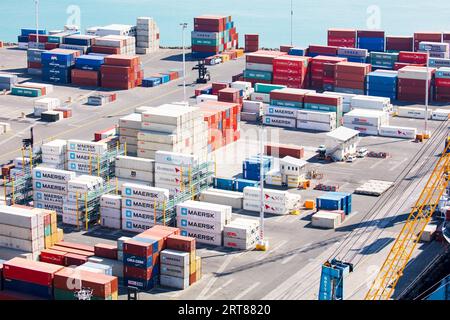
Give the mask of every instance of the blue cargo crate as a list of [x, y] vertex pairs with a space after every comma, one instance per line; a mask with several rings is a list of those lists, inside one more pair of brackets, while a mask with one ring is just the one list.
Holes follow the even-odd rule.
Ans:
[[38, 34], [41, 35], [46, 35], [47, 33], [48, 32], [44, 29], [38, 29], [38, 30], [35, 28], [24, 28], [22, 29], [21, 30], [21, 36], [28, 36], [32, 34], [36, 34], [36, 31], [38, 31]]
[[245, 179], [236, 179], [235, 186], [235, 191], [242, 192], [243, 192], [244, 188], [247, 187], [257, 187], [259, 186], [259, 182]]
[[73, 54], [69, 53], [63, 53], [47, 51], [43, 51], [41, 55], [41, 58], [43, 62], [51, 62], [56, 63], [60, 65], [70, 66], [74, 64], [75, 63], [75, 59]]
[[29, 37], [27, 36], [18, 36], [18, 38], [17, 38], [19, 43], [26, 43], [24, 42], [28, 43], [29, 41]]
[[344, 208], [346, 202], [345, 201], [345, 196], [344, 198], [341, 196], [333, 194], [331, 192], [321, 196], [316, 199], [316, 205], [318, 209], [325, 210], [331, 210], [329, 211], [338, 210], [342, 210], [342, 208]]
[[341, 198], [342, 202], [341, 206], [341, 210], [344, 210], [345, 214], [347, 215], [351, 213], [352, 199], [352, 194], [348, 193], [340, 192], [330, 192], [329, 195], [332, 196], [336, 196], [337, 198]]
[[142, 279], [127, 277], [124, 278], [124, 286], [129, 287], [135, 287], [143, 291], [148, 291], [154, 288], [157, 283], [159, 277], [155, 276], [150, 279], [151, 280]]
[[123, 263], [126, 265], [133, 267], [140, 268], [145, 268], [145, 269], [149, 268], [153, 266], [153, 256], [146, 257], [142, 257], [134, 255], [131, 255], [124, 253]]
[[292, 48], [290, 49], [288, 54], [290, 55], [299, 56], [305, 56], [306, 50], [307, 49], [301, 48]]
[[53, 299], [53, 290], [52, 286], [49, 287], [23, 281], [10, 279], [4, 279], [4, 289], [7, 290], [18, 292], [25, 294], [34, 296], [45, 299]]
[[161, 85], [161, 78], [157, 78], [151, 77], [153, 78], [144, 78], [142, 83], [142, 87], [155, 87]]
[[78, 69], [89, 70], [93, 70], [98, 71], [104, 63], [104, 57], [102, 56], [88, 55], [80, 55], [82, 56], [76, 58], [75, 63], [76, 68]]
[[201, 90], [201, 94], [212, 94], [212, 87], [210, 88]]
[[224, 190], [233, 191], [235, 188], [235, 183], [236, 179], [234, 178], [223, 178], [215, 177], [214, 180], [214, 186], [216, 189], [220, 189]]
[[161, 80], [161, 83], [164, 84], [169, 82], [170, 80], [170, 76], [166, 74], [160, 74], [158, 75]]

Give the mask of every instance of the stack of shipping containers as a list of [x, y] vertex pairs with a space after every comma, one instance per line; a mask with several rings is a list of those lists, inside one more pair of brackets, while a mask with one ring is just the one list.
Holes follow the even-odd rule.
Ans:
[[436, 101], [443, 102], [449, 102], [450, 100], [450, 68], [446, 68], [444, 67], [438, 69], [435, 75], [435, 80], [436, 96], [435, 94]]
[[436, 70], [435, 68], [430, 68], [428, 73], [427, 68], [421, 67], [408, 66], [403, 68], [398, 71], [398, 100], [403, 101], [420, 102], [424, 102], [426, 98], [426, 83], [428, 79], [429, 85], [428, 91], [429, 93], [429, 97], [431, 97], [432, 89], [432, 78]]
[[139, 57], [135, 56], [117, 55], [111, 55], [105, 57], [103, 66], [101, 64], [101, 84], [103, 88], [127, 90], [141, 85], [144, 74]]
[[365, 81], [367, 74], [371, 72], [371, 65], [363, 63], [341, 62], [336, 64], [335, 85], [335, 91], [340, 92], [363, 95], [365, 94]]

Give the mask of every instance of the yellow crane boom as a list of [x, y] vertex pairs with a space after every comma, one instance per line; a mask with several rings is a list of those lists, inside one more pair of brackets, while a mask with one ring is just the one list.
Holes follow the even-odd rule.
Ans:
[[386, 300], [390, 299], [403, 272], [426, 226], [429, 222], [448, 184], [448, 176], [450, 160], [450, 155], [448, 152], [450, 144], [447, 144], [433, 171], [417, 201], [411, 211], [406, 222], [391, 249], [386, 260], [380, 270], [365, 298], [367, 300]]

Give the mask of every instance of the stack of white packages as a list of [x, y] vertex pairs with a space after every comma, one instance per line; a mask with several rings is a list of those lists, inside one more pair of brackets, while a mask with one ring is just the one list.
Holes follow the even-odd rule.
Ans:
[[355, 109], [344, 115], [344, 127], [359, 131], [361, 134], [370, 135], [378, 135], [379, 133], [380, 126], [389, 126], [389, 116], [388, 112], [376, 110], [362, 109]]
[[[284, 215], [288, 214], [293, 210], [295, 210], [299, 208], [301, 204], [301, 196], [297, 194], [289, 193], [288, 191], [284, 191], [268, 189], [263, 190], [264, 196], [264, 204], [265, 212], [278, 215]], [[261, 189], [254, 187], [245, 187], [244, 190], [244, 209], [250, 211], [254, 211], [259, 212], [261, 209]]]
[[143, 158], [154, 159], [156, 151], [162, 151], [177, 152], [185, 154], [195, 154], [206, 160], [207, 154], [207, 133], [208, 129], [207, 124], [203, 119], [200, 109], [195, 107], [189, 107], [172, 104], [167, 104], [156, 108], [150, 108], [146, 111], [142, 113], [142, 124], [141, 131], [138, 135], [138, 156]]
[[160, 252], [160, 273], [161, 273], [160, 277], [161, 285], [167, 287], [183, 290], [189, 287], [190, 265], [190, 253], [166, 249]]
[[33, 176], [34, 206], [38, 208], [55, 211], [62, 216], [64, 210], [63, 207], [67, 201], [68, 189], [68, 185], [69, 181], [75, 178], [76, 174], [72, 172], [40, 166], [33, 168]]
[[259, 224], [258, 220], [252, 219], [242, 218], [238, 218], [227, 224], [224, 228], [224, 247], [234, 248], [242, 250], [249, 250], [254, 248], [259, 239]]
[[136, 38], [132, 36], [114, 35], [110, 35], [102, 37], [95, 39], [95, 45], [98, 46], [106, 47], [119, 48], [119, 54], [124, 55], [136, 55]]
[[45, 244], [44, 220], [41, 211], [15, 207], [5, 206], [0, 206], [0, 247], [7, 248], [30, 253], [34, 256], [37, 256], [40, 251], [44, 249]]
[[222, 246], [223, 242], [223, 228], [231, 221], [232, 211], [232, 207], [203, 202], [193, 201], [190, 200], [177, 205], [177, 225], [181, 230], [181, 236], [195, 237], [197, 242], [211, 245]]
[[153, 18], [147, 17], [137, 17], [136, 42], [136, 54], [148, 54], [154, 52], [158, 50], [160, 46], [160, 33], [159, 28]]
[[119, 119], [119, 140], [121, 145], [126, 145], [128, 155], [137, 155], [138, 133], [141, 128], [141, 124], [142, 120], [141, 114], [137, 113], [134, 113]]
[[40, 117], [43, 112], [50, 111], [60, 107], [61, 103], [59, 99], [57, 98], [42, 98], [44, 99], [35, 100], [34, 103], [34, 116], [39, 117]]
[[121, 220], [122, 215], [121, 212], [122, 201], [122, 197], [118, 195], [108, 194], [104, 194], [100, 199], [100, 219], [101, 225], [108, 228], [120, 230], [122, 225]]
[[92, 31], [96, 30], [95, 31], [95, 35], [102, 37], [114, 35], [119, 36], [132, 36], [132, 37], [136, 36], [136, 27], [131, 25], [115, 24], [105, 26], [101, 27], [96, 27], [88, 28]]
[[100, 142], [96, 142], [77, 140], [68, 140], [67, 145], [67, 156], [68, 162], [67, 164], [68, 170], [76, 172], [80, 174], [91, 174], [97, 169], [97, 165], [107, 151], [108, 147], [106, 143]]
[[[189, 178], [190, 170], [199, 166], [200, 163], [197, 156], [185, 154], [161, 151], [157, 151], [155, 154], [155, 187], [168, 189], [171, 195], [175, 195], [185, 190], [189, 187]], [[197, 177], [192, 176], [192, 180]]]
[[67, 169], [67, 140], [53, 140], [53, 141], [43, 144], [41, 148], [42, 154], [42, 166], [57, 169], [63, 170]]
[[115, 172], [116, 176], [119, 180], [119, 187], [120, 189], [123, 183], [134, 183], [152, 186], [154, 185], [154, 181], [155, 161], [150, 159], [146, 159], [134, 157], [124, 156], [117, 156], [115, 164]]
[[159, 209], [169, 198], [169, 193], [166, 189], [150, 187], [144, 185], [128, 183], [122, 185], [122, 229], [128, 231], [138, 233], [143, 232], [155, 225], [155, 212], [156, 214], [156, 220], [161, 219], [162, 213]]
[[[103, 186], [103, 178], [99, 177], [84, 175], [71, 179], [68, 183], [68, 187], [67, 200], [64, 204], [63, 209], [63, 223], [71, 225], [78, 226], [85, 221], [86, 217], [85, 201], [91, 192], [100, 190]], [[92, 221], [97, 217], [91, 217], [88, 211], [88, 215], [87, 217], [88, 221]]]

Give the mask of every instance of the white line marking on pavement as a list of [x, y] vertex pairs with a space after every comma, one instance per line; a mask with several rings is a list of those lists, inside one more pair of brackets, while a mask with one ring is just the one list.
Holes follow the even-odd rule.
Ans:
[[376, 162], [376, 163], [369, 167], [371, 169], [373, 169], [382, 163], [383, 163], [383, 159]]
[[[197, 299], [198, 300], [203, 300], [203, 299], [214, 284], [217, 280], [218, 279], [217, 277], [213, 277], [207, 284], [205, 287], [198, 296]], [[222, 265], [221, 265], [217, 271], [217, 273], [220, 273], [224, 271], [226, 267], [230, 264], [235, 255], [230, 255], [230, 256], [226, 258]]]
[[[283, 260], [282, 260], [281, 264], [283, 265], [288, 263], [296, 257], [297, 253], [296, 254], [292, 254], [292, 255], [288, 257]], [[308, 243], [299, 249], [299, 253], [301, 253], [305, 250], [312, 245], [312, 243]]]
[[389, 171], [393, 171], [397, 169], [399, 167], [405, 162], [409, 159], [408, 158], [404, 158], [403, 160], [396, 165], [390, 168]]
[[232, 299], [235, 300], [239, 300], [246, 296], [246, 295], [257, 287], [261, 284], [260, 282], [256, 282], [251, 286], [249, 287], [234, 298]]
[[226, 282], [221, 286], [220, 286], [206, 297], [207, 301], [209, 299], [226, 287], [230, 285], [233, 281], [233, 279], [230, 279]]
[[273, 252], [274, 252], [280, 248], [288, 242], [287, 240], [284, 240], [282, 241], [274, 247], [272, 248], [271, 249], [269, 245], [269, 250], [265, 253], [256, 259], [258, 261], [262, 260], [266, 258]]

